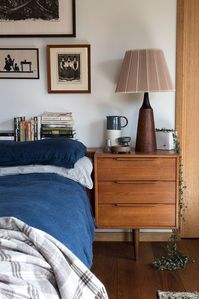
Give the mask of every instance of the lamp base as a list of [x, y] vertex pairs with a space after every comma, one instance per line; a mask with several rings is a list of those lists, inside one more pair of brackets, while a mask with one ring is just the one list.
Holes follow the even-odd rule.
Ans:
[[138, 152], [153, 152], [157, 150], [156, 139], [155, 128], [154, 121], [153, 110], [150, 105], [148, 94], [149, 93], [145, 93], [144, 96], [143, 104], [139, 111], [138, 125], [137, 129], [137, 133], [135, 151]]

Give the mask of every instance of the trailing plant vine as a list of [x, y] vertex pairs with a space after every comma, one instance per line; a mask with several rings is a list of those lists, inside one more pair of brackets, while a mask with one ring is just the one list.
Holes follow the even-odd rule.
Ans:
[[[179, 229], [173, 229], [167, 245], [167, 249], [166, 256], [162, 256], [162, 257], [157, 259], [153, 262], [153, 266], [157, 269], [162, 271], [166, 270], [173, 271], [177, 270], [184, 269], [187, 263], [190, 262], [194, 262], [193, 258], [185, 255], [179, 251], [178, 252], [177, 246], [177, 242], [180, 238], [180, 234]], [[156, 131], [168, 132], [172, 132], [174, 144], [174, 149], [179, 155], [179, 186], [178, 184], [179, 191], [178, 195], [179, 213], [178, 215], [179, 219], [179, 223], [181, 219], [184, 221], [183, 214], [185, 207], [183, 199], [184, 190], [186, 187], [184, 186], [183, 175], [183, 166], [181, 152], [180, 144], [179, 139], [175, 130], [167, 129], [164, 128], [160, 129], [156, 129]]]

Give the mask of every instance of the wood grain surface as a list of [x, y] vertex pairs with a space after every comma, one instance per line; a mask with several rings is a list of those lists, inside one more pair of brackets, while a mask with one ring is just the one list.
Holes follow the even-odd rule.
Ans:
[[152, 261], [157, 258], [165, 254], [166, 242], [140, 242], [139, 251], [139, 255], [140, 257], [138, 261], [134, 261], [132, 255], [132, 244], [127, 242], [94, 242], [94, 261], [92, 269], [91, 269], [104, 284], [107, 290], [110, 299], [155, 299], [157, 290], [170, 291], [195, 291], [199, 290], [199, 240], [183, 240], [178, 243], [178, 249], [183, 252], [183, 253], [194, 257], [196, 261], [195, 263], [191, 263], [183, 270], [171, 272], [169, 271], [163, 271], [163, 272], [156, 270], [152, 267]]
[[199, 60], [199, 0], [177, 0], [177, 53], [177, 68], [176, 91], [176, 127], [180, 137], [183, 161], [184, 183], [186, 187], [184, 194], [185, 205], [186, 207], [184, 215], [185, 221], [182, 222], [182, 237], [199, 237], [199, 222], [198, 218], [199, 212], [199, 137], [198, 133], [199, 123]]

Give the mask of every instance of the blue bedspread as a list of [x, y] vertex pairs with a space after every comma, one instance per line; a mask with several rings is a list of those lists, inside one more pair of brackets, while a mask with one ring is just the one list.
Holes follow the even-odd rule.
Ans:
[[35, 174], [15, 175], [0, 177], [0, 216], [13, 216], [20, 219], [30, 225], [40, 229], [50, 234], [64, 244], [90, 268], [92, 263], [92, 243], [94, 236], [94, 224], [89, 201], [85, 189], [78, 183], [55, 174], [45, 173], [40, 174], [34, 173]]

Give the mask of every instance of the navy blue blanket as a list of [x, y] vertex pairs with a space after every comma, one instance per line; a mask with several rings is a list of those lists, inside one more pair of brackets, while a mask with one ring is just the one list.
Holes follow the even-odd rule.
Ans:
[[40, 229], [50, 234], [64, 244], [90, 268], [92, 263], [92, 243], [94, 236], [94, 224], [90, 204], [85, 189], [78, 183], [55, 174], [46, 173], [42, 174], [34, 173], [35, 174], [12, 175], [0, 177], [0, 216], [13, 216], [20, 219], [30, 225]]

